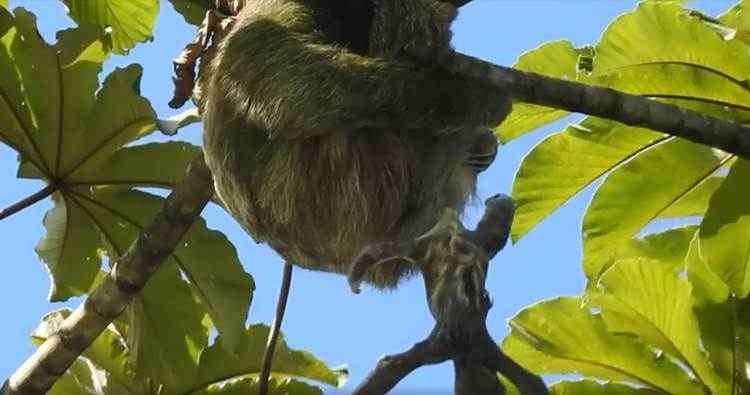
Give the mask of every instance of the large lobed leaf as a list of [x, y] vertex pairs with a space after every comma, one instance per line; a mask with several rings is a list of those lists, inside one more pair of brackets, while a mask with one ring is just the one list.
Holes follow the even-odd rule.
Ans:
[[[227, 380], [249, 376], [254, 377], [259, 374], [266, 342], [268, 337], [269, 329], [266, 325], [253, 325], [248, 327], [235, 353], [228, 353], [222, 345], [222, 340], [220, 336], [215, 344], [205, 350], [201, 356], [199, 369], [194, 381], [194, 388], [207, 388]], [[344, 384], [347, 374], [345, 370], [328, 368], [325, 364], [304, 351], [297, 351], [289, 348], [284, 340], [280, 335], [275, 351], [271, 369], [272, 375], [277, 378], [291, 377], [308, 379], [331, 385], [339, 386]]]
[[611, 172], [596, 191], [584, 216], [582, 227], [583, 232], [584, 272], [591, 279], [596, 279], [606, 267], [611, 264], [612, 259], [628, 240], [653, 220], [657, 218], [673, 204], [714, 174], [731, 157], [708, 147], [680, 139], [673, 139], [652, 147]]
[[[701, 19], [691, 15], [674, 2], [646, 2], [612, 22], [592, 51], [590, 76], [579, 75], [579, 80], [673, 102], [689, 108], [736, 121], [750, 119], [750, 57], [746, 45], [736, 40], [725, 40]], [[645, 155], [666, 137], [658, 133], [628, 127], [608, 121], [588, 119], [544, 140], [529, 153], [522, 163], [514, 182], [513, 194], [519, 204], [512, 234], [514, 239], [520, 238], [539, 222], [584, 188], [625, 163], [637, 161], [640, 155]], [[671, 200], [651, 219], [704, 214], [708, 198], [720, 182], [720, 178], [706, 176], [684, 190], [678, 190], [677, 185], [671, 185], [670, 195], [664, 190], [640, 189], [639, 194], [660, 195]], [[608, 223], [632, 222], [619, 229], [584, 228], [584, 234], [599, 236], [612, 232], [610, 240], [618, 244], [642, 228], [647, 223], [637, 225], [618, 198], [596, 201], [599, 210], [612, 210]], [[648, 167], [640, 167], [641, 177], [656, 179], [666, 174], [688, 177], [681, 168], [666, 170], [655, 163]], [[592, 275], [606, 263], [606, 258], [589, 254], [587, 258], [587, 274]], [[537, 65], [538, 70], [548, 68], [552, 73], [560, 67], [559, 63], [549, 59]], [[601, 188], [623, 179], [615, 177], [604, 181]], [[579, 51], [579, 59], [585, 59], [587, 55]], [[569, 57], [562, 57], [562, 64], [567, 64]], [[598, 249], [595, 242], [591, 249]]]
[[644, 259], [620, 260], [602, 276], [599, 282], [602, 293], [591, 295], [592, 304], [600, 308], [602, 316], [609, 330], [616, 333], [623, 333], [635, 336], [644, 342], [668, 354], [684, 365], [699, 382], [701, 388], [712, 393], [729, 393], [726, 381], [716, 373], [705, 354], [701, 349], [701, 335], [698, 323], [692, 311], [693, 305], [689, 283], [672, 270], [656, 261]]
[[572, 373], [581, 374], [599, 379], [633, 383], [659, 392], [686, 395], [703, 393], [678, 365], [657, 355], [643, 343], [629, 337], [615, 335], [609, 332], [601, 316], [590, 312], [579, 298], [562, 297], [536, 304], [523, 310], [510, 321], [511, 332], [505, 339], [502, 346], [503, 350], [525, 367], [537, 373], [549, 374]]
[[728, 285], [732, 292], [741, 298], [747, 297], [750, 292], [750, 202], [748, 198], [750, 194], [750, 163], [742, 159], [738, 159], [730, 170], [725, 180], [711, 198], [710, 205], [700, 228], [700, 251], [714, 272]]
[[125, 53], [137, 43], [151, 39], [155, 21], [159, 11], [159, 0], [62, 0], [68, 8], [69, 15], [79, 24], [87, 23], [111, 29], [111, 46], [113, 51], [117, 53]]
[[[44, 222], [48, 232], [36, 248], [53, 279], [49, 298], [56, 301], [86, 293], [92, 288], [101, 268], [103, 251], [113, 263], [128, 247], [161, 206], [163, 199], [134, 189], [141, 187], [170, 188], [181, 179], [187, 165], [200, 151], [199, 147], [179, 141], [133, 145], [134, 141], [156, 131], [156, 117], [150, 103], [138, 92], [142, 69], [137, 64], [115, 69], [99, 86], [98, 74], [107, 55], [101, 28], [81, 27], [59, 32], [57, 44], [49, 45], [38, 35], [33, 15], [19, 8], [10, 14], [3, 7], [0, 11], [0, 125], [0, 140], [20, 152], [19, 177], [40, 179], [58, 188]], [[222, 234], [208, 229], [204, 221], [197, 221], [185, 237], [184, 241], [128, 310], [130, 356], [138, 371], [169, 387], [174, 386], [180, 376], [197, 368], [198, 357], [207, 340], [206, 311], [229, 348], [235, 347], [242, 335], [253, 288], [252, 279], [241, 267], [234, 248]]]

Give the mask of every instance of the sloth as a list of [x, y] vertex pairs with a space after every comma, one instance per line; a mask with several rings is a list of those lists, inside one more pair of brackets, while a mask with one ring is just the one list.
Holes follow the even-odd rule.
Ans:
[[[490, 129], [501, 123], [511, 110], [511, 99], [505, 92], [482, 79], [442, 68], [436, 60], [452, 56], [451, 25], [457, 13], [454, 5], [436, 0], [250, 0], [237, 16], [235, 25], [221, 43], [209, 67], [209, 80], [205, 90], [204, 129], [204, 150], [207, 164], [213, 173], [217, 195], [228, 210], [257, 242], [266, 242], [288, 262], [310, 269], [345, 274], [355, 256], [366, 246], [378, 242], [415, 238], [432, 228], [446, 207], [461, 211], [474, 195], [477, 176], [493, 162], [497, 152], [497, 141]], [[381, 288], [391, 288], [417, 269], [403, 260], [380, 264], [369, 271], [364, 281]]]

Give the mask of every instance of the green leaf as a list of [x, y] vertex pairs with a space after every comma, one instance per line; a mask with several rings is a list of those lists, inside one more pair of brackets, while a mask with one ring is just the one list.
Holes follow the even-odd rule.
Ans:
[[80, 395], [103, 395], [101, 388], [106, 388], [105, 375], [86, 360], [79, 359], [74, 361], [72, 365], [65, 372], [54, 384], [47, 394], [50, 395], [69, 395], [73, 394]]
[[[204, 220], [199, 217], [167, 260], [164, 265], [177, 264], [189, 281], [193, 292], [200, 300], [201, 306], [209, 315], [224, 340], [224, 344], [230, 350], [237, 346], [244, 334], [244, 327], [254, 287], [252, 279], [241, 266], [235, 249], [223, 234], [208, 229]], [[162, 199], [152, 195], [138, 191], [109, 188], [102, 188], [95, 193], [94, 203], [102, 206], [109, 214], [108, 220], [117, 224], [107, 234], [126, 230], [131, 235], [124, 247], [128, 246], [130, 242], [154, 216], [163, 203]]]
[[640, 257], [659, 261], [659, 264], [668, 265], [674, 272], [678, 272], [684, 269], [685, 258], [692, 240], [697, 230], [697, 225], [689, 225], [649, 234], [642, 238], [637, 238], [631, 239], [626, 242], [613, 260], [617, 260]]
[[[202, 323], [204, 315], [199, 304], [195, 299], [188, 284], [182, 280], [177, 265], [169, 258], [138, 294], [128, 308], [124, 316], [128, 323], [127, 340], [131, 363], [140, 378], [149, 378], [169, 389], [177, 387], [195, 371], [200, 350], [207, 344], [208, 334]], [[93, 198], [80, 192], [75, 194], [75, 200], [89, 215], [96, 224], [108, 247], [110, 260], [114, 261], [121, 256], [140, 232], [142, 228], [134, 221], [153, 218], [155, 207], [143, 204], [137, 196], [146, 194], [142, 192], [123, 190], [114, 190], [110, 188], [98, 192]]]
[[714, 272], [720, 276], [733, 292], [742, 298], [746, 297], [750, 291], [750, 201], [744, 197], [750, 196], [750, 163], [739, 158], [731, 168], [725, 180], [712, 197], [706, 214], [699, 231], [701, 253]]
[[[51, 285], [48, 297], [49, 301], [59, 301], [66, 300], [70, 297], [82, 295], [90, 290], [94, 280], [101, 267], [101, 251], [104, 247], [94, 225], [81, 208], [72, 201], [68, 201], [64, 196], [55, 193], [53, 197], [54, 205], [44, 216], [43, 223], [46, 229], [46, 234], [39, 242], [35, 249], [38, 255], [47, 267], [51, 280]], [[76, 229], [72, 233], [69, 229]]]
[[601, 313], [610, 331], [633, 335], [650, 345], [667, 353], [678, 360], [699, 380], [706, 393], [727, 394], [726, 382], [713, 370], [706, 356], [701, 350], [701, 340], [699, 327], [692, 310], [693, 306], [690, 285], [675, 272], [655, 261], [642, 259], [617, 261], [600, 279], [598, 285], [603, 292], [597, 295], [591, 294], [591, 304], [601, 308]]
[[720, 303], [726, 301], [730, 294], [730, 290], [726, 283], [716, 274], [703, 257], [700, 248], [700, 241], [697, 233], [691, 241], [686, 259], [686, 269], [688, 278], [692, 286], [692, 292], [695, 306], [699, 307], [709, 303]]
[[69, 16], [79, 24], [89, 23], [101, 27], [110, 27], [112, 31], [112, 48], [114, 52], [124, 54], [137, 43], [152, 39], [152, 33], [155, 21], [159, 11], [159, 0], [62, 0], [68, 8]]
[[717, 176], [712, 176], [701, 182], [680, 198], [673, 204], [659, 215], [658, 218], [672, 218], [703, 215], [706, 212], [710, 198], [723, 181], [725, 177]]
[[604, 380], [625, 381], [635, 383], [659, 392], [684, 395], [703, 394], [701, 388], [687, 376], [686, 372], [670, 360], [661, 358], [644, 344], [630, 337], [616, 335], [608, 331], [601, 317], [582, 307], [582, 299], [569, 297], [559, 297], [524, 309], [510, 321], [511, 332], [504, 340], [502, 349], [523, 366], [539, 374], [580, 374]]
[[658, 395], [662, 393], [644, 388], [637, 388], [621, 384], [613, 383], [600, 383], [589, 380], [583, 380], [581, 381], [565, 381], [556, 383], [551, 387], [553, 395]]
[[[138, 93], [142, 69], [139, 65], [131, 65], [124, 68], [118, 68], [108, 75], [96, 97], [96, 101], [85, 127], [73, 132], [65, 134], [65, 145], [59, 174], [64, 180], [75, 176], [77, 172], [89, 172], [104, 164], [119, 147], [155, 131], [156, 115], [149, 102]], [[159, 171], [153, 167], [151, 171]]]
[[514, 180], [512, 193], [517, 205], [512, 231], [513, 240], [517, 240], [527, 233], [530, 229], [579, 192], [612, 169], [636, 155], [646, 148], [667, 138], [662, 134], [641, 128], [631, 128], [604, 119], [588, 117], [578, 124], [569, 126], [562, 132], [551, 135], [538, 144], [523, 160]]
[[506, 395], [522, 395], [515, 385], [509, 380], [504, 376], [500, 375], [498, 375], [501, 383], [504, 387], [506, 391]]
[[644, 152], [616, 169], [609, 174], [594, 195], [583, 219], [584, 270], [589, 279], [596, 279], [604, 268], [608, 267], [624, 243], [678, 200], [715, 172], [729, 156], [705, 146], [680, 139], [671, 139]]
[[[269, 379], [268, 395], [323, 395], [322, 389], [302, 382], [290, 379]], [[258, 394], [259, 388], [256, 379], [246, 379], [248, 378], [220, 385], [214, 385], [207, 389], [190, 393], [197, 395], [245, 395]]]
[[192, 377], [197, 367], [197, 358], [200, 351], [207, 343], [208, 335], [202, 324], [203, 313], [194, 298], [187, 283], [181, 280], [178, 269], [175, 265], [165, 265], [159, 269], [126, 311], [129, 327], [127, 341], [135, 371], [140, 379], [150, 378], [168, 389], [180, 388]]
[[169, 0], [172, 4], [176, 12], [177, 12], [183, 16], [186, 22], [197, 26], [201, 24], [205, 16], [207, 11], [215, 8], [215, 0]]
[[[521, 55], [513, 67], [520, 70], [532, 72], [552, 77], [559, 78], [575, 79], [577, 73], [576, 65], [580, 50], [573, 47], [568, 40], [551, 41]], [[568, 112], [552, 108], [523, 103], [514, 103], [512, 112], [504, 122], [497, 128], [496, 132], [502, 142], [506, 143], [539, 127], [564, 117]]]
[[678, 98], [688, 99], [700, 104], [720, 106], [725, 113], [738, 111], [746, 115], [750, 103], [750, 90], [747, 80], [750, 76], [750, 56], [745, 45], [736, 41], [726, 41], [699, 18], [691, 16], [676, 3], [641, 3], [635, 11], [620, 16], [606, 29], [597, 45], [592, 78], [598, 83], [631, 93], [640, 94], [666, 100]]
[[86, 120], [93, 104], [93, 94], [98, 86], [97, 76], [107, 55], [101, 38], [103, 33], [99, 29], [82, 27], [58, 32], [58, 42], [54, 45], [46, 44], [38, 33], [33, 15], [20, 8], [15, 10], [15, 19], [4, 10], [0, 10], [0, 88], [0, 124], [4, 125], [0, 133], [0, 139], [20, 153], [23, 159], [50, 176], [57, 173], [61, 162], [62, 136], [77, 131]]
[[187, 164], [197, 155], [201, 152], [200, 147], [184, 142], [164, 142], [160, 143], [151, 143], [135, 146], [124, 147], [117, 150], [105, 161], [101, 161], [97, 166], [85, 165], [67, 179], [68, 184], [97, 185], [126, 185], [149, 186], [168, 188], [180, 181], [184, 175]]
[[720, 375], [732, 380], [732, 389], [730, 393], [736, 393], [735, 388], [750, 388], [750, 378], [743, 372], [745, 364], [750, 360], [750, 354], [745, 350], [750, 350], [750, 320], [744, 317], [750, 317], [750, 299], [746, 298], [738, 300], [735, 295], [731, 294], [729, 287], [711, 268], [703, 258], [700, 251], [700, 241], [696, 233], [689, 251], [686, 264], [688, 278], [692, 285], [692, 293], [694, 304], [694, 311], [700, 327], [702, 346], [707, 352], [712, 364]]
[[[256, 377], [260, 371], [261, 364], [269, 330], [266, 325], [253, 325], [248, 328], [238, 348], [236, 353], [228, 353], [222, 344], [223, 340], [220, 335], [214, 344], [206, 349], [201, 355], [199, 369], [191, 388], [204, 388], [231, 379], [240, 378], [245, 376]], [[312, 380], [332, 385], [343, 385], [347, 373], [330, 369], [323, 363], [304, 351], [291, 350], [288, 346], [281, 335], [276, 346], [271, 372], [273, 377], [278, 378], [294, 377]]]
[[[103, 382], [96, 384], [106, 389], [126, 389], [132, 393], [136, 389], [134, 385], [135, 375], [128, 363], [128, 352], [124, 346], [124, 340], [112, 324], [106, 328], [84, 352], [82, 356], [86, 358], [86, 363], [81, 365], [82, 359], [77, 360], [73, 366], [78, 366], [81, 370], [68, 371], [71, 375], [60, 379], [67, 384], [53, 387], [52, 393], [66, 394], [73, 394], [86, 393], [99, 394], [99, 392], [87, 392], [93, 388], [93, 381], [101, 380], [98, 377], [107, 378]], [[61, 309], [47, 314], [42, 319], [41, 324], [32, 332], [32, 341], [38, 346], [51, 336], [57, 333], [62, 323], [72, 312], [68, 309]], [[63, 392], [72, 385], [77, 385], [82, 390], [71, 392]], [[85, 373], [89, 376], [80, 376]]]

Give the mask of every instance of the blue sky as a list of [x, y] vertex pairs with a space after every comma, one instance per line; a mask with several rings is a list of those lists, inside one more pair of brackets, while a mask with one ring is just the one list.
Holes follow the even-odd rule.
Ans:
[[[392, 292], [382, 292], [366, 287], [360, 295], [353, 295], [343, 277], [297, 269], [295, 274], [283, 330], [291, 347], [307, 350], [331, 365], [349, 364], [351, 376], [345, 390], [350, 390], [363, 379], [381, 355], [403, 351], [428, 333], [432, 325], [432, 319], [426, 307], [421, 279], [413, 279]], [[594, 43], [605, 27], [614, 17], [633, 8], [635, 0], [475, 0], [464, 8], [454, 27], [454, 44], [458, 50], [504, 65], [510, 65], [523, 52], [551, 40], [568, 38], [576, 45]], [[523, 307], [554, 296], [579, 294], [585, 284], [580, 262], [580, 218], [592, 192], [590, 188], [562, 208], [515, 245], [510, 245], [492, 261], [487, 285], [495, 301], [488, 323], [492, 335], [499, 340], [507, 333], [506, 321]], [[0, 313], [5, 317], [0, 328], [0, 378], [4, 379], [34, 350], [27, 337], [45, 312], [65, 306], [76, 306], [81, 300], [55, 304], [47, 303], [49, 280], [46, 271], [34, 252], [34, 246], [43, 234], [42, 215], [52, 204], [45, 200], [0, 222], [0, 243], [5, 258], [0, 263]], [[163, 1], [152, 42], [138, 45], [127, 57], [115, 56], [105, 66], [104, 75], [115, 67], [137, 62], [145, 66], [141, 89], [162, 118], [173, 113], [166, 105], [172, 94], [171, 60], [194, 34], [194, 27], [186, 24], [167, 1]], [[249, 322], [271, 322], [282, 268], [281, 260], [268, 247], [254, 244], [231, 218], [215, 205], [203, 212], [211, 228], [222, 230], [237, 247], [244, 267], [255, 277], [256, 288]], [[524, 154], [546, 134], [561, 129], [565, 122], [558, 122], [501, 147], [497, 161], [480, 177], [479, 192], [481, 199], [498, 192], [509, 193], [513, 176]], [[399, 385], [397, 394], [439, 394], [451, 392], [453, 375], [450, 363], [418, 370]], [[0, 144], [0, 207], [4, 207], [40, 189], [41, 182], [15, 179], [16, 153]], [[56, 30], [73, 24], [66, 16], [61, 2], [53, 0], [9, 0], [10, 7], [23, 6], [38, 15], [39, 31], [51, 42]], [[692, 3], [694, 7], [714, 15], [728, 8], [733, 0], [705, 0]], [[180, 133], [180, 138], [200, 143], [200, 126], [193, 126]], [[468, 210], [467, 224], [472, 225], [477, 221], [481, 204]]]

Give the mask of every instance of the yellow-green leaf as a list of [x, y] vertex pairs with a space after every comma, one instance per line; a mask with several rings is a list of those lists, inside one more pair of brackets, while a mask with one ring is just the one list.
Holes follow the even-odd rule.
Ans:
[[[198, 372], [191, 388], [202, 388], [228, 380], [247, 376], [254, 377], [259, 373], [269, 329], [266, 325], [253, 325], [248, 327], [235, 353], [227, 352], [220, 335], [216, 342], [202, 353]], [[287, 345], [284, 338], [280, 336], [275, 350], [271, 373], [274, 378], [285, 378], [292, 377], [311, 380], [338, 386], [343, 385], [347, 375], [345, 371], [331, 369], [308, 353], [291, 349]]]
[[[219, 385], [213, 385], [207, 389], [191, 393], [191, 395], [245, 395], [258, 393], [259, 389], [257, 379], [246, 378]], [[270, 379], [268, 386], [268, 395], [323, 395], [322, 390], [315, 386], [291, 379]]]
[[200, 25], [208, 11], [215, 8], [215, 0], [169, 0], [172, 4], [176, 12], [180, 13], [184, 18], [186, 22], [196, 26]]
[[[165, 265], [177, 265], [182, 271], [189, 282], [193, 292], [201, 302], [201, 306], [208, 314], [222, 336], [225, 344], [230, 350], [237, 346], [243, 333], [254, 286], [252, 278], [242, 268], [233, 245], [219, 232], [208, 229], [204, 220], [199, 217], [166, 261]], [[120, 229], [132, 232], [132, 240], [155, 215], [163, 203], [161, 198], [138, 191], [107, 188], [101, 188], [94, 196], [94, 201], [111, 213], [112, 219]], [[117, 232], [119, 228], [114, 228], [109, 232]], [[205, 263], [212, 262], [211, 266]]]
[[582, 380], [580, 381], [565, 381], [554, 384], [551, 388], [553, 395], [661, 395], [661, 393], [645, 388], [637, 388], [621, 384], [613, 383], [601, 383], [590, 380]]
[[[513, 67], [522, 70], [557, 78], [576, 79], [576, 65], [580, 50], [573, 47], [568, 40], [560, 40], [544, 44], [521, 55]], [[512, 112], [508, 117], [496, 130], [501, 142], [506, 143], [518, 137], [539, 127], [552, 122], [565, 116], [568, 112], [547, 107], [523, 103], [514, 103]]]
[[62, 154], [64, 135], [75, 134], [85, 123], [93, 104], [93, 95], [98, 86], [97, 76], [107, 55], [102, 40], [102, 32], [95, 28], [81, 28], [65, 30], [58, 33], [58, 42], [53, 45], [46, 44], [38, 33], [33, 15], [20, 8], [15, 10], [15, 18], [4, 10], [0, 10], [0, 124], [4, 125], [0, 133], [0, 139], [20, 153], [23, 158], [50, 178], [58, 173]]
[[673, 139], [650, 148], [610, 173], [595, 193], [583, 219], [584, 272], [591, 279], [597, 278], [603, 269], [609, 265], [623, 244], [678, 200], [715, 172], [729, 156], [708, 147], [680, 139]]
[[517, 204], [517, 208], [512, 230], [512, 236], [515, 241], [526, 234], [530, 229], [579, 192], [612, 169], [636, 155], [646, 148], [667, 138], [662, 134], [641, 128], [631, 128], [604, 119], [588, 117], [578, 124], [569, 126], [564, 131], [551, 135], [538, 144], [523, 160], [514, 180], [512, 194]]
[[659, 215], [658, 218], [672, 218], [694, 216], [702, 215], [707, 211], [709, 200], [711, 196], [721, 184], [725, 178], [721, 176], [712, 176], [701, 182]]
[[630, 337], [616, 335], [608, 331], [601, 317], [585, 308], [581, 299], [570, 297], [559, 297], [524, 309], [510, 321], [511, 332], [503, 342], [502, 349], [523, 366], [539, 374], [580, 374], [604, 380], [627, 381], [664, 393], [687, 395], [703, 394], [700, 387], [690, 380], [685, 371], [670, 360], [660, 358], [646, 345]]
[[120, 54], [125, 53], [137, 43], [151, 39], [155, 21], [159, 11], [159, 0], [62, 0], [68, 8], [69, 15], [79, 24], [86, 23], [111, 28], [111, 38], [113, 51]]
[[750, 108], [750, 86], [747, 81], [750, 76], [750, 56], [745, 45], [736, 41], [726, 41], [698, 18], [691, 16], [676, 3], [641, 3], [635, 11], [621, 16], [611, 23], [596, 46], [596, 54], [592, 76], [597, 82], [628, 92], [664, 99], [687, 98], [700, 103], [707, 103], [738, 110]]
[[669, 229], [661, 232], [649, 234], [641, 238], [634, 238], [627, 241], [614, 259], [616, 260], [641, 257], [656, 260], [669, 267], [675, 272], [683, 271], [685, 264], [685, 258], [692, 240], [697, 230], [696, 224]]
[[598, 280], [601, 293], [590, 295], [592, 305], [601, 308], [601, 312], [608, 329], [613, 332], [633, 335], [648, 344], [669, 354], [685, 366], [696, 377], [705, 393], [727, 394], [727, 382], [715, 372], [701, 348], [701, 338], [698, 324], [692, 310], [693, 306], [689, 283], [672, 270], [656, 261], [643, 259], [619, 260]]
[[750, 200], [746, 197], [750, 196], [750, 163], [739, 158], [731, 168], [725, 180], [711, 198], [709, 208], [700, 227], [700, 248], [701, 254], [713, 271], [720, 276], [735, 294], [744, 299], [750, 292]]

